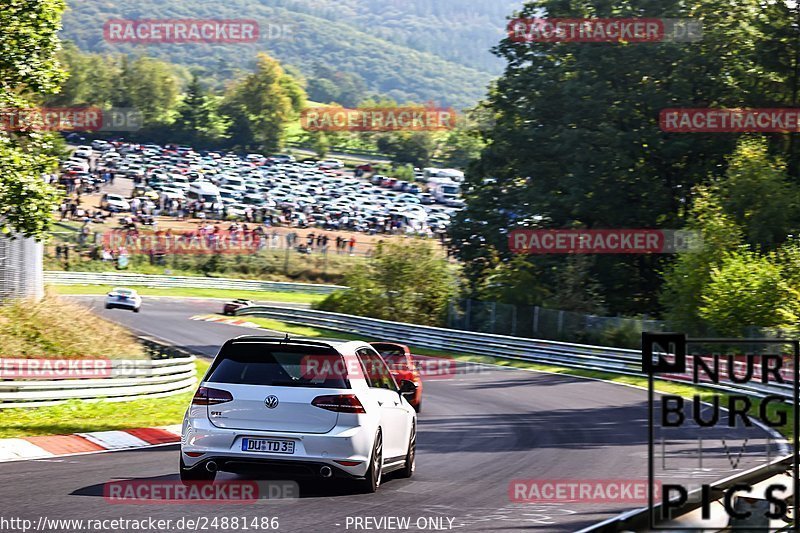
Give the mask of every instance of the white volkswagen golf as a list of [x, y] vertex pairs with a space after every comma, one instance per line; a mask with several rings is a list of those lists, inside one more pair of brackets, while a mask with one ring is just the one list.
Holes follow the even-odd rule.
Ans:
[[379, 488], [383, 474], [395, 471], [402, 477], [410, 477], [415, 470], [416, 414], [405, 396], [413, 397], [416, 385], [406, 380], [398, 386], [381, 356], [368, 344], [358, 341], [337, 343], [285, 338], [245, 336], [226, 341], [202, 381], [184, 418], [182, 430], [180, 473], [182, 481], [214, 480], [217, 470], [247, 475], [263, 473], [352, 480], [368, 493]]

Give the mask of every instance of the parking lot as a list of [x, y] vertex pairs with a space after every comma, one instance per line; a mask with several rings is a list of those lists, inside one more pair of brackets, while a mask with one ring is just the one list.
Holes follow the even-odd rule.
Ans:
[[[415, 182], [411, 183], [374, 173], [369, 165], [347, 170], [336, 160], [299, 162], [287, 155], [266, 156], [258, 154], [241, 155], [194, 151], [190, 147], [143, 145], [115, 142], [94, 141], [90, 146], [79, 146], [62, 166], [61, 182], [73, 197], [82, 192], [80, 207], [62, 206], [62, 218], [133, 227], [156, 226], [160, 228], [196, 227], [197, 223], [225, 221], [271, 227], [283, 234], [290, 230], [298, 235], [300, 245], [305, 244], [308, 234], [316, 232], [313, 248], [321, 230], [342, 233], [361, 233], [356, 239], [361, 244], [396, 235], [415, 236], [443, 240], [452, 216], [461, 204], [459, 184], [447, 178], [431, 178], [418, 171]], [[353, 237], [341, 236], [349, 242]]]

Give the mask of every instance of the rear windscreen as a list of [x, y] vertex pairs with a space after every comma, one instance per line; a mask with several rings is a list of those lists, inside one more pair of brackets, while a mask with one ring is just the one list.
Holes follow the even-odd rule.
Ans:
[[331, 348], [325, 347], [251, 343], [235, 343], [224, 348], [215, 361], [206, 381], [220, 383], [272, 386], [332, 388], [350, 388], [344, 360], [340, 354]]

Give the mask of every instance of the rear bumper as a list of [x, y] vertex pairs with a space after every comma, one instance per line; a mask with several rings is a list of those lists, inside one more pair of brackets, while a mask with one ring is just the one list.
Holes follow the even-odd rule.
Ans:
[[106, 306], [109, 308], [115, 308], [132, 309], [139, 308], [140, 304], [133, 302], [123, 302], [116, 301], [112, 302], [106, 302]]
[[[300, 475], [311, 470], [314, 476], [319, 476], [319, 469], [323, 466], [329, 466], [334, 472], [339, 471], [347, 477], [362, 478], [367, 471], [374, 439], [377, 429], [364, 426], [336, 426], [327, 433], [319, 434], [220, 428], [213, 425], [205, 415], [205, 408], [197, 409], [190, 408], [190, 416], [184, 419], [181, 444], [182, 458], [187, 469], [214, 459], [220, 470], [231, 471], [243, 470], [249, 472], [256, 470], [279, 471], [283, 469], [298, 470]], [[295, 453], [291, 455], [265, 452], [242, 451], [242, 438], [254, 438], [292, 440], [295, 444]], [[347, 466], [339, 465], [336, 461], [357, 461], [357, 465]], [[189, 457], [186, 452], [203, 453], [198, 457]]]
[[[212, 461], [217, 465], [218, 470], [242, 475], [271, 476], [277, 476], [293, 478], [305, 478], [309, 479], [329, 477], [337, 479], [346, 479], [351, 480], [362, 479], [363, 475], [358, 475], [338, 465], [327, 462], [298, 459], [292, 459], [278, 460], [266, 458], [217, 456], [202, 457], [190, 470], [206, 469], [206, 465]], [[323, 476], [320, 470], [324, 467], [330, 467], [332, 476]], [[184, 462], [188, 459], [184, 454]]]

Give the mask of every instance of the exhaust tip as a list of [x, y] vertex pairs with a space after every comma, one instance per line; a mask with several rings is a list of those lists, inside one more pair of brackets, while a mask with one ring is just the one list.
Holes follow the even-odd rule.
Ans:
[[213, 461], [208, 461], [205, 466], [207, 471], [212, 472], [216, 472], [218, 471], [218, 467], [217, 463]]
[[333, 473], [332, 469], [328, 466], [322, 466], [320, 469], [320, 475], [324, 478], [330, 478], [333, 474]]

